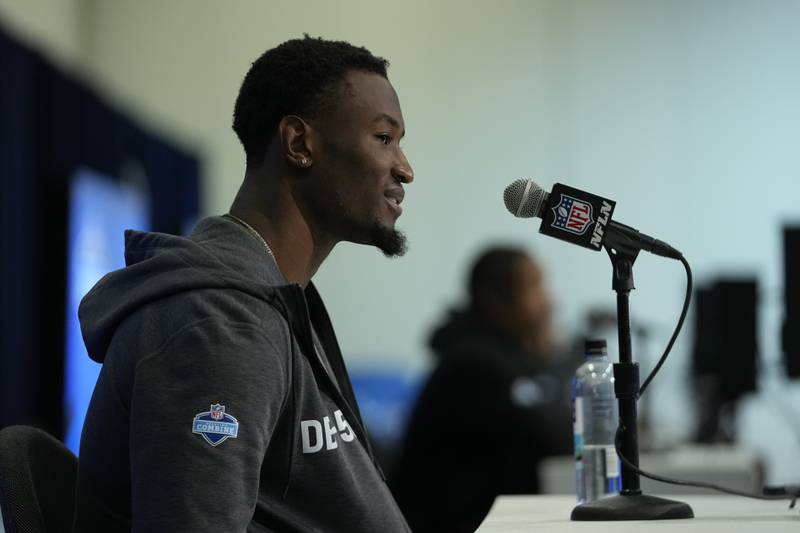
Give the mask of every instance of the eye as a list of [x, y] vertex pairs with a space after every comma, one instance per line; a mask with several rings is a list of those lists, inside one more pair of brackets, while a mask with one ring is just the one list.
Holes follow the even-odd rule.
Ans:
[[386, 134], [379, 134], [375, 136], [380, 140], [382, 144], [386, 145], [390, 144], [391, 140], [391, 139], [390, 135]]

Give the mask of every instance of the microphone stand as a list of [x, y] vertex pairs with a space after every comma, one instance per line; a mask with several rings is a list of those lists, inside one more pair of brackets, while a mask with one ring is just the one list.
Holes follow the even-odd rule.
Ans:
[[[610, 257], [613, 268], [612, 288], [617, 294], [617, 315], [619, 343], [619, 363], [614, 363], [615, 391], [619, 405], [619, 418], [622, 429], [620, 450], [625, 458], [638, 467], [637, 403], [639, 390], [639, 374], [638, 363], [633, 362], [632, 357], [629, 300], [630, 291], [634, 289], [632, 268], [640, 250], [635, 241], [628, 236], [615, 232], [608, 232], [604, 246]], [[643, 494], [640, 487], [639, 474], [622, 463], [622, 492], [617, 495], [578, 505], [572, 510], [571, 519], [577, 521], [656, 520], [690, 518], [694, 517], [691, 507], [685, 503]]]

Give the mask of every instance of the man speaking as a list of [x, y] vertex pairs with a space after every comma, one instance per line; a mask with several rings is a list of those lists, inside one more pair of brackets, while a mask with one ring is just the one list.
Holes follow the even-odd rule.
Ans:
[[387, 61], [360, 47], [305, 36], [265, 52], [249, 69], [235, 104], [233, 126], [246, 151], [246, 176], [228, 215], [203, 219], [188, 238], [154, 233], [126, 233], [126, 268], [106, 275], [84, 299], [79, 312], [88, 353], [103, 366], [84, 425], [81, 444], [75, 531], [197, 532], [202, 531], [246, 532], [408, 532], [408, 526], [389, 492], [366, 437], [348, 376], [329, 318], [311, 279], [338, 241], [375, 245], [389, 257], [405, 253], [405, 237], [395, 229], [406, 185], [414, 176], [399, 145], [405, 127], [397, 96], [386, 75]]

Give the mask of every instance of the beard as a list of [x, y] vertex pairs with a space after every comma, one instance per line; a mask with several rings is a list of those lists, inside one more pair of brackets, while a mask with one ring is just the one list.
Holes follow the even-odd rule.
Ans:
[[405, 234], [398, 230], [386, 226], [376, 221], [371, 228], [371, 244], [375, 246], [387, 257], [399, 257], [404, 255], [407, 250], [407, 240]]

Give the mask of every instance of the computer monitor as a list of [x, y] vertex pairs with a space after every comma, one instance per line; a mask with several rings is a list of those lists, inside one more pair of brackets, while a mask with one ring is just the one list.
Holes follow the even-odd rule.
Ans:
[[84, 419], [101, 366], [89, 358], [84, 345], [78, 320], [78, 308], [81, 300], [97, 281], [107, 273], [125, 266], [123, 233], [125, 229], [148, 230], [150, 223], [150, 200], [147, 193], [143, 188], [93, 171], [87, 168], [79, 168], [70, 178], [67, 255], [67, 299], [65, 343], [64, 390], [65, 444], [77, 455], [79, 451], [80, 437]]

